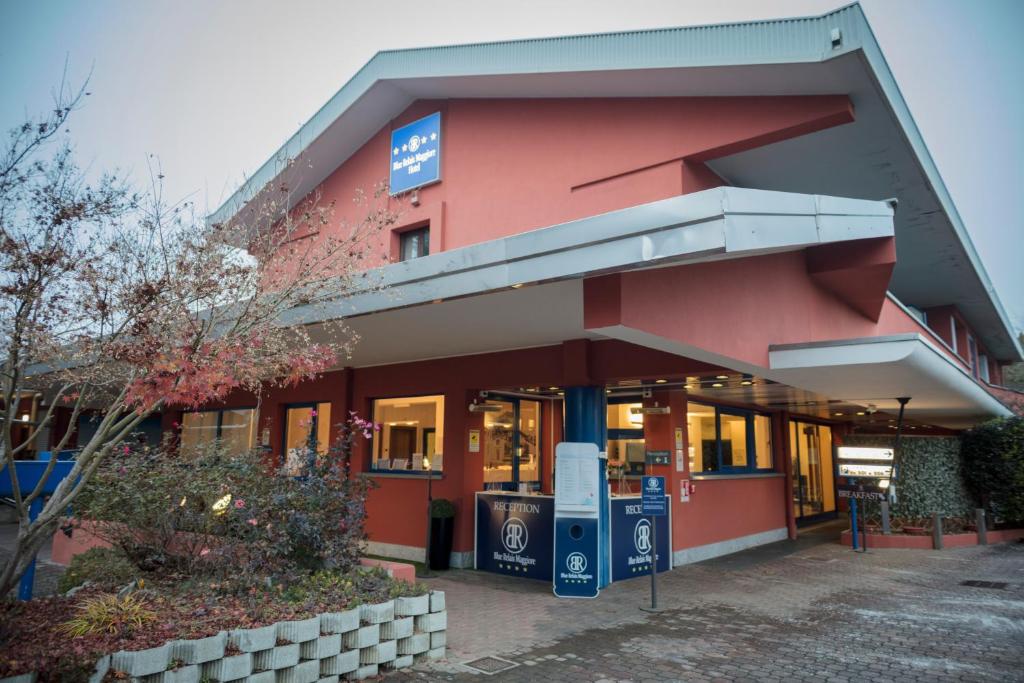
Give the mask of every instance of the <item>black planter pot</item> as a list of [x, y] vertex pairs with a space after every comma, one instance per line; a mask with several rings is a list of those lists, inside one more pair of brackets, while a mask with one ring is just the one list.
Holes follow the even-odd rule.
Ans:
[[450, 568], [450, 557], [453, 543], [454, 529], [454, 516], [445, 518], [431, 518], [431, 543], [429, 551], [429, 568], [436, 570], [446, 570]]

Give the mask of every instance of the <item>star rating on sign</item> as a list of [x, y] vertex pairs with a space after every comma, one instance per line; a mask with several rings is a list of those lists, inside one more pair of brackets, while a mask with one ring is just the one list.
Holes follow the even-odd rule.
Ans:
[[401, 149], [402, 149], [403, 152], [407, 151], [408, 147], [408, 145], [407, 144], [403, 144]]
[[432, 132], [430, 135], [430, 139], [431, 141], [435, 141], [437, 138], [437, 134], [436, 132]]
[[399, 148], [395, 147], [393, 150], [393, 155], [397, 156], [398, 155], [400, 151]]

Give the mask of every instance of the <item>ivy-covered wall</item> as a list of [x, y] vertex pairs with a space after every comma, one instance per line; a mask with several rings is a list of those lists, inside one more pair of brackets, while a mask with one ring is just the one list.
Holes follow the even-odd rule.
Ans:
[[[952, 436], [903, 436], [900, 451], [897, 455], [899, 470], [897, 482], [897, 503], [892, 509], [892, 516], [906, 520], [910, 519], [927, 518], [937, 511], [944, 517], [966, 518], [973, 515], [973, 510], [977, 505], [965, 486], [960, 474], [960, 438]], [[893, 445], [894, 436], [849, 435], [843, 438], [843, 444], [849, 446], [888, 447]]]

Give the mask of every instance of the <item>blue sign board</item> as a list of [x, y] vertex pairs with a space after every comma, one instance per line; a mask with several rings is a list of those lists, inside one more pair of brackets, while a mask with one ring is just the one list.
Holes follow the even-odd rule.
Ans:
[[476, 500], [476, 529], [475, 568], [484, 571], [550, 581], [552, 577], [552, 565], [554, 514], [554, 500], [550, 497], [539, 496], [478, 493]]
[[[618, 581], [634, 577], [649, 575], [652, 561], [651, 552], [655, 544], [652, 534], [651, 520], [643, 514], [641, 501], [635, 497], [629, 498], [616, 497], [611, 499], [611, 580]], [[670, 570], [670, 530], [659, 525], [656, 542], [657, 571], [661, 572]]]
[[408, 191], [440, 180], [441, 134], [441, 116], [438, 112], [391, 131], [389, 190], [392, 195]]
[[667, 516], [667, 504], [665, 496], [666, 492], [665, 485], [665, 477], [661, 476], [642, 476], [641, 494], [642, 514], [649, 516]]

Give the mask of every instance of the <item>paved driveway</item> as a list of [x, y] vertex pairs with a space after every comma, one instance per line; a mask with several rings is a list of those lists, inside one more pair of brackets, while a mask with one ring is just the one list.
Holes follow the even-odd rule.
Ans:
[[[596, 600], [557, 600], [547, 585], [466, 571], [431, 580], [436, 588], [447, 591], [449, 613], [448, 660], [413, 672], [392, 674], [387, 680], [612, 681], [704, 681], [919, 680], [1024, 681], [1024, 545], [1018, 544], [939, 551], [878, 550], [861, 555], [828, 541], [835, 529], [678, 569], [659, 578], [659, 599], [666, 610], [653, 615], [639, 609], [649, 598], [649, 582], [642, 578], [612, 585]], [[474, 673], [462, 663], [491, 656], [515, 666], [490, 676]], [[1003, 589], [962, 586], [966, 580], [1007, 582]]]

